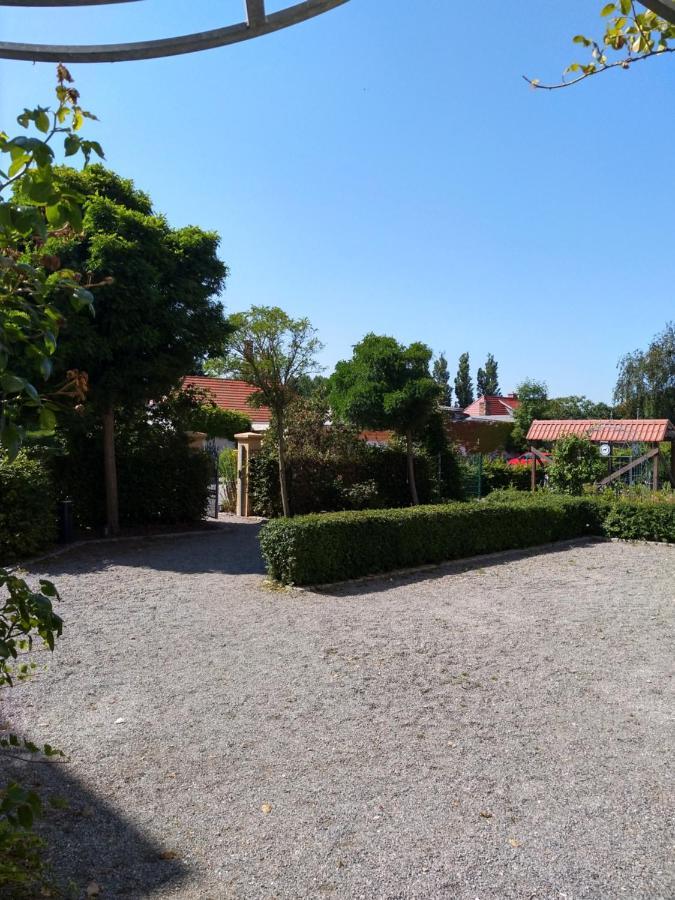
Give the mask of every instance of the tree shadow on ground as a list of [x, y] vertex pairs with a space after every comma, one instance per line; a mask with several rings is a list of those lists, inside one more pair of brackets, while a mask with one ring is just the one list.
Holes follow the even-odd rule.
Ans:
[[254, 521], [240, 521], [219, 523], [211, 529], [197, 530], [182, 534], [122, 538], [111, 540], [85, 542], [26, 564], [25, 568], [30, 572], [45, 573], [49, 578], [102, 571], [112, 566], [139, 568], [183, 574], [264, 575], [265, 569], [260, 552], [258, 537], [261, 523]]
[[530, 548], [503, 551], [496, 553], [436, 564], [416, 569], [368, 576], [352, 581], [322, 586], [313, 586], [305, 589], [317, 595], [344, 598], [380, 593], [400, 587], [444, 578], [450, 575], [463, 573], [496, 567], [520, 560], [557, 553], [564, 553], [574, 549], [580, 549], [592, 547], [603, 539], [592, 537], [588, 537], [558, 542]]
[[[73, 775], [68, 762], [39, 759], [21, 763], [17, 759], [3, 760], [6, 769], [0, 779], [11, 778], [28, 787], [34, 787], [41, 796], [45, 810], [44, 816], [38, 820], [37, 831], [48, 845], [47, 858], [59, 885], [63, 888], [65, 896], [85, 897], [88, 885], [98, 884], [101, 897], [148, 897], [161, 888], [180, 883], [188, 877], [189, 869], [172, 853], [171, 848], [158, 846], [109, 803], [104, 801]], [[66, 802], [64, 808], [51, 808], [50, 798]]]

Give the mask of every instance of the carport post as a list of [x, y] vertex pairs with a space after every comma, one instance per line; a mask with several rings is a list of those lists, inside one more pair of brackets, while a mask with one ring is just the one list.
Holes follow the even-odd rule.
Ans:
[[531, 461], [531, 491], [534, 492], [536, 491], [537, 465], [537, 458], [535, 448], [531, 447], [532, 458]]
[[262, 435], [255, 432], [247, 432], [234, 435], [237, 445], [237, 490], [236, 515], [243, 517], [248, 517], [252, 514], [249, 493], [249, 473], [250, 459], [261, 449]]

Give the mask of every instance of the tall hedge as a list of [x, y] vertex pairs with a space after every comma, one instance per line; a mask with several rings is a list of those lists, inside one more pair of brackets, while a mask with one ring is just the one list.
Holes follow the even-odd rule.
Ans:
[[[153, 425], [138, 429], [120, 428], [116, 453], [118, 476], [120, 523], [129, 526], [189, 524], [201, 520], [205, 512], [210, 482], [214, 475], [215, 465], [207, 455], [190, 450], [186, 436], [181, 432]], [[72, 498], [76, 523], [81, 528], [98, 528], [106, 522], [106, 512], [100, 430], [72, 433], [68, 436], [67, 453], [54, 456], [52, 463], [60, 496]]]
[[18, 559], [27, 557], [45, 548], [55, 540], [57, 529], [55, 488], [47, 467], [37, 459], [32, 459], [22, 451], [12, 463], [5, 457], [0, 458], [0, 566]]

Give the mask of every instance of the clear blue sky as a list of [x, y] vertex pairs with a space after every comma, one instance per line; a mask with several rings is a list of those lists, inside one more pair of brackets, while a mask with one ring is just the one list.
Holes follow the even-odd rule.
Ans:
[[[447, 353], [453, 375], [460, 352], [470, 351], [473, 373], [489, 351], [497, 357], [504, 392], [526, 376], [547, 380], [552, 395], [584, 393], [598, 400], [610, 399], [618, 356], [646, 343], [675, 314], [672, 224], [675, 68], [672, 57], [638, 64], [629, 72], [608, 73], [573, 89], [554, 93], [534, 92], [521, 80], [522, 73], [553, 80], [578, 52], [569, 39], [577, 32], [600, 33], [599, 0], [485, 2], [480, 13], [451, 0], [350, 0], [344, 7], [284, 32], [203, 54], [139, 63], [71, 67], [84, 101], [102, 120], [86, 132], [103, 143], [109, 165], [147, 190], [174, 226], [191, 223], [218, 230], [231, 275], [223, 300], [231, 312], [254, 304], [275, 304], [312, 320], [326, 346], [322, 362], [330, 369], [367, 331], [392, 334], [402, 341], [422, 340]], [[156, 37], [219, 26], [242, 19], [242, 0], [146, 0], [111, 9], [0, 10], [0, 32], [6, 40], [103, 41]], [[20, 106], [49, 102], [54, 67], [0, 62], [0, 114], [5, 129]], [[287, 4], [267, 0], [270, 10]]]

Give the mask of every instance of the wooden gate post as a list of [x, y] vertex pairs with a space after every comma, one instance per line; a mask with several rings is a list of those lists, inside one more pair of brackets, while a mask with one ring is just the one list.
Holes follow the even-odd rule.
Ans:
[[247, 432], [234, 435], [237, 445], [237, 488], [236, 515], [243, 517], [252, 516], [249, 492], [249, 474], [250, 460], [260, 449], [262, 441], [262, 434], [254, 432]]
[[531, 447], [532, 458], [531, 461], [531, 491], [534, 492], [536, 491], [537, 467], [537, 458], [534, 447]]

